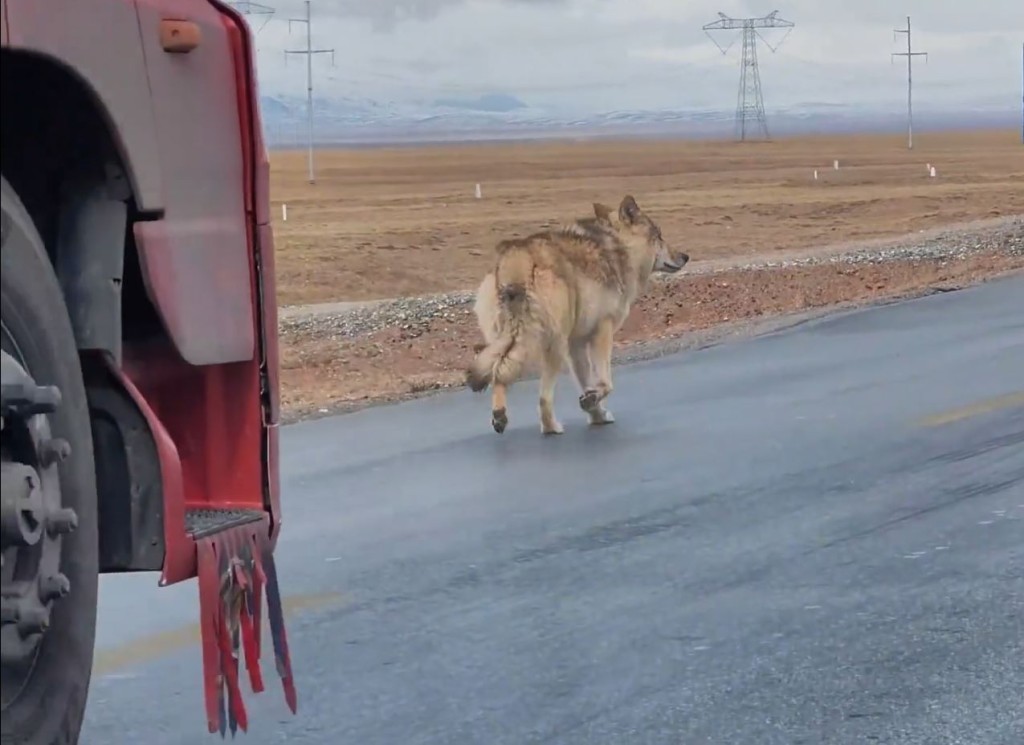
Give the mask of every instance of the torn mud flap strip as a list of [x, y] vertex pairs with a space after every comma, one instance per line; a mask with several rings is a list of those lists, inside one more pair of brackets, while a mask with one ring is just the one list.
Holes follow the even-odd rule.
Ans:
[[263, 520], [231, 528], [196, 540], [200, 604], [205, 706], [209, 733], [247, 731], [248, 718], [240, 687], [240, 660], [243, 653], [251, 691], [257, 694], [265, 689], [260, 666], [262, 613], [262, 602], [264, 591], [276, 670], [281, 679], [286, 701], [293, 714], [297, 711], [297, 697], [284, 624], [282, 602], [269, 534], [269, 520]]

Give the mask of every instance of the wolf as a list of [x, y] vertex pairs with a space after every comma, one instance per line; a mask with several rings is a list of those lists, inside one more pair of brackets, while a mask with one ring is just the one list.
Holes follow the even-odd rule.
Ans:
[[606, 425], [615, 420], [604, 404], [613, 389], [611, 367], [613, 337], [630, 312], [631, 305], [646, 288], [652, 273], [677, 273], [690, 259], [686, 253], [668, 248], [656, 223], [641, 209], [632, 195], [625, 195], [617, 210], [600, 203], [593, 203], [594, 216], [577, 220], [560, 229], [533, 234], [523, 239], [507, 239], [497, 243], [495, 268], [486, 274], [477, 291], [474, 310], [485, 344], [475, 346], [476, 355], [465, 374], [468, 388], [478, 393], [492, 385], [491, 424], [496, 433], [502, 434], [508, 425], [507, 390], [529, 365], [540, 365], [539, 425], [543, 434], [560, 434], [565, 430], [554, 414], [555, 381], [567, 362], [580, 389], [579, 405], [592, 425]]

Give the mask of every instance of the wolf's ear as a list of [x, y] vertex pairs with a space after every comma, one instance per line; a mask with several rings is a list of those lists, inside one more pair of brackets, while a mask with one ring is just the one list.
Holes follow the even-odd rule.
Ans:
[[593, 206], [594, 214], [598, 220], [606, 222], [611, 222], [612, 209], [604, 204], [594, 202]]
[[621, 220], [625, 223], [631, 225], [636, 223], [640, 216], [640, 209], [634, 198], [630, 194], [623, 198], [619, 208], [619, 215]]

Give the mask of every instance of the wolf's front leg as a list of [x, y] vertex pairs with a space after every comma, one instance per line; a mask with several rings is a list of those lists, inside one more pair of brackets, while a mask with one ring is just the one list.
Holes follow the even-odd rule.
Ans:
[[591, 358], [587, 340], [581, 340], [573, 343], [570, 347], [570, 359], [574, 376], [581, 390], [579, 402], [581, 408], [588, 416], [589, 423], [595, 425], [605, 424], [613, 422], [614, 418], [599, 399], [594, 388], [596, 376]]
[[558, 350], [548, 349], [543, 358], [540, 385], [539, 410], [542, 434], [562, 434], [564, 430], [562, 425], [555, 416], [553, 403], [555, 386], [563, 364], [564, 356], [562, 352]]

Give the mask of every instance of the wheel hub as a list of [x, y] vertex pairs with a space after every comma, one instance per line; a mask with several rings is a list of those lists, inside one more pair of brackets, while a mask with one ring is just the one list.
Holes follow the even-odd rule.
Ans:
[[27, 370], [7, 349], [9, 340], [5, 337], [2, 354], [2, 386], [0, 398], [0, 537], [2, 552], [2, 591], [0, 595], [0, 632], [4, 673], [4, 702], [16, 691], [9, 689], [8, 672], [31, 667], [43, 633], [49, 628], [51, 607], [71, 590], [68, 578], [59, 571], [62, 537], [77, 527], [77, 517], [73, 510], [62, 507], [58, 465], [71, 452], [67, 442], [51, 437], [49, 416], [60, 404], [60, 391], [55, 387], [37, 385]]

